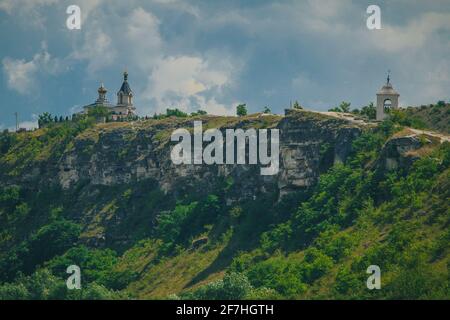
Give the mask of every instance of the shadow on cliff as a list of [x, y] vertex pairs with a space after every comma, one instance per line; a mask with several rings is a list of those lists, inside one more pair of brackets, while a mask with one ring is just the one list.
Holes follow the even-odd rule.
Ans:
[[219, 254], [216, 258], [210, 265], [195, 276], [184, 288], [188, 288], [206, 279], [210, 275], [222, 271], [230, 265], [233, 259], [238, 252], [245, 251], [250, 251], [257, 248], [259, 244], [259, 238], [262, 232], [255, 233], [254, 231], [250, 238], [249, 233], [247, 236], [247, 241], [243, 239], [243, 235], [246, 233], [242, 230], [235, 230], [232, 236], [227, 245]]
[[209, 234], [213, 235], [213, 239], [220, 239], [220, 235], [222, 235], [231, 228], [233, 232], [229, 240], [227, 245], [210, 265], [196, 275], [184, 288], [190, 287], [206, 279], [209, 275], [220, 272], [229, 267], [233, 260], [239, 252], [249, 252], [260, 247], [260, 238], [263, 233], [271, 229], [272, 226], [287, 220], [296, 209], [300, 203], [309, 197], [309, 190], [306, 189], [302, 191], [293, 193], [283, 199], [283, 201], [277, 202], [278, 195], [273, 195], [264, 199], [255, 200], [242, 205], [242, 213], [237, 219], [230, 218], [230, 221], [216, 224]]

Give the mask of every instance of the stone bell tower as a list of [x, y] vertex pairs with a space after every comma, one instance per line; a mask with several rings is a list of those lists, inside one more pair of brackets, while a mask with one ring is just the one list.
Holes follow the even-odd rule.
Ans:
[[381, 122], [385, 117], [385, 108], [389, 108], [396, 109], [398, 108], [399, 92], [395, 91], [390, 81], [390, 75], [388, 71], [387, 83], [380, 89], [381, 90], [377, 93], [376, 120]]

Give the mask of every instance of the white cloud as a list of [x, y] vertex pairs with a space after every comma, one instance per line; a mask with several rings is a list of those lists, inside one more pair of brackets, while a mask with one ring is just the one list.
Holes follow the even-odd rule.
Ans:
[[187, 13], [198, 18], [200, 17], [200, 10], [195, 6], [188, 3], [188, 1], [182, 0], [152, 0], [151, 2], [155, 4], [163, 5], [166, 8], [170, 9]]
[[215, 98], [206, 99], [202, 94], [212, 91], [214, 93], [218, 94], [223, 86], [227, 85], [231, 80], [230, 69], [222, 69], [218, 66], [212, 67], [208, 61], [199, 57], [184, 56], [178, 57], [169, 57], [161, 60], [158, 64], [149, 78], [149, 84], [145, 93], [148, 100], [154, 99], [157, 103], [157, 107], [159, 111], [163, 111], [167, 107], [176, 106], [186, 111], [193, 111], [201, 107], [210, 113], [228, 114], [229, 112], [225, 106], [217, 102]]
[[115, 50], [112, 45], [112, 40], [110, 36], [97, 27], [93, 29], [89, 29], [85, 34], [84, 43], [80, 48], [75, 50], [70, 57], [74, 59], [84, 60], [88, 60], [88, 72], [94, 73], [99, 70], [103, 68], [107, 67], [113, 64], [115, 60], [117, 54]]
[[[387, 24], [383, 25], [383, 29], [377, 32], [373, 32], [369, 34], [372, 41], [373, 46], [386, 52], [391, 53], [400, 53], [406, 50], [417, 49], [424, 49], [428, 43], [438, 39], [440, 31], [450, 31], [450, 13], [427, 12], [403, 26], [395, 26], [391, 24]], [[448, 37], [446, 43], [448, 49], [449, 47]]]
[[[146, 69], [151, 68], [154, 64], [154, 58], [161, 54], [162, 44], [159, 33], [159, 21], [152, 13], [148, 12], [141, 8], [137, 8], [128, 13], [126, 12], [117, 15], [113, 14], [115, 23], [111, 23], [111, 16], [104, 14], [100, 11], [91, 12], [91, 16], [82, 28], [82, 44], [74, 49], [71, 58], [88, 61], [88, 70], [91, 76], [98, 76], [99, 71], [114, 65], [121, 69], [135, 66], [139, 69]], [[113, 12], [117, 8], [112, 4], [108, 4]]]
[[7, 83], [9, 88], [16, 91], [21, 94], [25, 94], [30, 93], [32, 88], [35, 84], [34, 77], [37, 70], [37, 67], [33, 60], [29, 61], [21, 60], [16, 60], [9, 58], [4, 58], [2, 62], [4, 71], [7, 77]]
[[129, 56], [126, 62], [130, 62], [134, 61], [138, 66], [138, 68], [148, 69], [153, 67], [155, 63], [155, 58], [162, 54], [163, 44], [159, 31], [160, 22], [154, 14], [138, 7], [137, 9], [133, 10], [126, 19], [128, 21], [125, 35], [121, 41], [124, 41], [128, 49], [126, 51]]
[[56, 3], [58, 1], [56, 0], [1, 0], [0, 3], [0, 10], [3, 10], [10, 14], [14, 13], [15, 10], [24, 10], [28, 11], [44, 6]]
[[[226, 3], [173, 0], [130, 1], [78, 0], [82, 13], [82, 30], [70, 33], [64, 29], [65, 2], [58, 2], [57, 11], [61, 10], [63, 17], [44, 17], [59, 19], [62, 25], [58, 35], [68, 36], [60, 42], [59, 51], [64, 52], [66, 43], [73, 44], [72, 54], [60, 60], [52, 58], [45, 49], [32, 59], [4, 58], [3, 64], [8, 86], [24, 93], [36, 88], [36, 81], [41, 72], [48, 73], [61, 68], [57, 62], [80, 68], [86, 63], [88, 80], [104, 81], [110, 89], [120, 85], [116, 79], [108, 81], [107, 77], [115, 73], [118, 79], [122, 70], [126, 68], [130, 74], [130, 83], [135, 94], [135, 103], [140, 112], [162, 112], [166, 107], [175, 106], [190, 112], [202, 107], [211, 113], [235, 113], [230, 102], [240, 99], [264, 106], [267, 100], [275, 109], [277, 103], [293, 98], [313, 108], [328, 108], [343, 99], [353, 100], [355, 106], [373, 99], [376, 91], [383, 82], [385, 71], [391, 68], [395, 87], [400, 91], [401, 99], [415, 104], [448, 97], [450, 44], [448, 38], [450, 27], [450, 9], [443, 0], [432, 4], [409, 0], [382, 6], [382, 30], [369, 31], [366, 27], [366, 5], [352, 1], [321, 0], [272, 2], [263, 1], [242, 5]], [[57, 2], [53, 0], [0, 0], [0, 8], [21, 20], [20, 25], [44, 12], [45, 6]], [[88, 86], [91, 82], [86, 80], [82, 85], [91, 93], [95, 89]]]
[[[31, 130], [37, 128], [38, 128], [38, 122], [36, 121], [24, 121], [19, 123], [19, 128], [28, 129], [26, 130]], [[9, 129], [12, 130], [12, 129], [13, 128]]]
[[45, 73], [54, 75], [62, 71], [62, 65], [59, 59], [52, 57], [48, 52], [46, 43], [42, 43], [42, 49], [40, 53], [35, 54], [31, 60], [27, 61], [23, 59], [14, 59], [7, 57], [2, 60], [3, 70], [7, 79], [7, 84], [9, 88], [21, 94], [32, 94], [37, 86], [36, 79], [37, 73]]
[[[38, 115], [34, 114], [31, 116], [32, 120], [22, 121], [19, 122], [18, 127], [19, 128], [25, 129], [28, 130], [32, 130], [38, 128]], [[0, 125], [0, 130], [7, 129], [10, 131], [14, 131], [16, 130], [15, 125], [13, 126], [7, 127], [3, 125]]]
[[88, 21], [89, 17], [92, 12], [96, 12], [94, 11], [98, 8], [102, 9], [101, 8], [100, 4], [104, 4], [105, 0], [77, 0], [74, 4], [78, 5], [80, 7], [81, 11], [81, 19], [83, 24], [86, 21]]
[[[87, 61], [90, 78], [100, 78], [106, 69], [115, 68], [119, 72], [126, 68], [129, 72], [131, 84], [135, 94], [135, 103], [140, 113], [157, 111], [162, 112], [166, 107], [175, 106], [187, 111], [207, 108], [223, 114], [228, 112], [226, 107], [218, 101], [222, 87], [230, 85], [237, 66], [226, 54], [214, 52], [205, 53], [201, 55], [181, 53], [182, 48], [174, 52], [162, 37], [160, 32], [161, 22], [154, 13], [141, 7], [128, 10], [120, 10], [120, 6], [111, 5], [109, 9], [112, 13], [105, 15], [99, 11], [92, 12], [89, 20], [82, 30], [82, 45], [72, 53], [71, 58]], [[160, 5], [169, 6], [176, 4], [177, 0], [171, 1], [157, 1]], [[111, 24], [111, 16], [115, 19], [116, 23]], [[214, 93], [215, 97], [211, 98]]]
[[56, 4], [58, 0], [0, 0], [0, 10], [4, 11], [10, 15], [14, 16], [25, 24], [27, 25], [31, 25], [38, 28], [43, 28], [45, 24], [45, 15], [41, 11], [42, 8], [53, 4]]

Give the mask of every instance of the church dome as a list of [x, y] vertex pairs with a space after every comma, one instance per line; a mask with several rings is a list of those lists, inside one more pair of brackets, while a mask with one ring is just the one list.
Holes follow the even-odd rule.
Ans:
[[377, 94], [390, 95], [399, 95], [398, 93], [393, 87], [390, 83], [387, 83], [387, 84], [383, 86]]
[[101, 85], [98, 89], [98, 93], [106, 94], [107, 92], [106, 88], [105, 88], [103, 83], [101, 83]]
[[377, 94], [380, 95], [399, 95], [399, 93], [395, 90], [390, 82], [390, 78], [388, 75], [387, 82], [380, 90], [379, 90]]

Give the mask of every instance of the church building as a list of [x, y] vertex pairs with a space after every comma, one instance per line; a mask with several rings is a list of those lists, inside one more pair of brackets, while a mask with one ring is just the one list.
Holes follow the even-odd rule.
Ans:
[[122, 118], [126, 118], [130, 116], [135, 116], [136, 109], [133, 104], [133, 93], [128, 82], [128, 73], [124, 71], [123, 78], [123, 82], [117, 94], [117, 103], [114, 105], [109, 102], [106, 96], [107, 91], [103, 84], [98, 88], [98, 98], [94, 103], [84, 106], [81, 113], [86, 114], [88, 113], [90, 109], [97, 107], [106, 107], [110, 112], [112, 120], [117, 120]]

